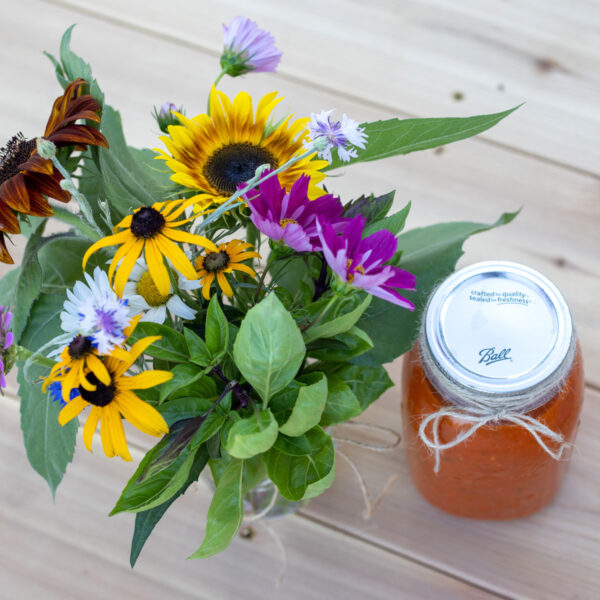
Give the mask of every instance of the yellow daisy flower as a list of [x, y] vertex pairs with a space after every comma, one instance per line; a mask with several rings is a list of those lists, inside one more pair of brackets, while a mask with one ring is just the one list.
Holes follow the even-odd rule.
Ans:
[[148, 435], [159, 437], [167, 433], [169, 429], [162, 415], [153, 407], [136, 396], [133, 390], [152, 388], [171, 379], [174, 375], [168, 371], [150, 370], [131, 376], [124, 375], [127, 371], [150, 344], [157, 340], [160, 336], [149, 336], [138, 341], [132, 346], [125, 359], [121, 358], [121, 354], [112, 353], [104, 358], [104, 364], [109, 376], [108, 382], [104, 383], [92, 372], [87, 375], [88, 380], [96, 387], [93, 391], [79, 386], [80, 395], [69, 401], [59, 414], [59, 424], [64, 425], [79, 415], [87, 407], [92, 406], [83, 430], [83, 440], [87, 450], [92, 451], [92, 440], [99, 421], [101, 425], [101, 439], [104, 452], [108, 457], [119, 456], [128, 462], [132, 460], [128, 449], [121, 417], [129, 421], [132, 425]]
[[217, 251], [207, 250], [205, 256], [199, 255], [196, 260], [196, 269], [200, 279], [199, 283], [193, 282], [187, 284], [187, 290], [202, 286], [202, 294], [205, 299], [210, 300], [210, 288], [215, 278], [222, 291], [229, 297], [233, 297], [233, 291], [225, 275], [231, 273], [235, 270], [243, 272], [252, 277], [256, 276], [255, 270], [242, 262], [251, 258], [261, 258], [256, 251], [247, 251], [253, 245], [237, 240], [233, 240], [227, 243], [220, 244]]
[[[307, 118], [296, 120], [290, 124], [291, 114], [270, 132], [266, 132], [267, 122], [274, 108], [282, 98], [277, 98], [277, 92], [269, 93], [259, 101], [255, 116], [250, 95], [241, 91], [235, 98], [232, 104], [227, 95], [213, 87], [210, 96], [210, 115], [202, 114], [190, 119], [179, 113], [175, 113], [181, 124], [169, 126], [169, 135], [160, 138], [166, 145], [168, 152], [156, 149], [159, 154], [156, 159], [165, 160], [167, 166], [173, 171], [172, 180], [186, 187], [201, 191], [194, 197], [197, 202], [195, 209], [202, 210], [214, 203], [219, 204], [227, 200], [237, 189], [238, 184], [249, 180], [255, 173], [256, 168], [264, 164], [270, 164], [272, 168], [277, 168], [296, 155], [306, 152], [302, 142], [308, 139]], [[303, 173], [310, 176], [309, 198], [313, 199], [325, 193], [316, 186], [326, 175], [320, 172], [329, 162], [321, 160], [312, 160], [315, 154], [299, 160], [279, 175], [279, 181], [288, 190]]]
[[135, 210], [133, 215], [126, 216], [115, 228], [124, 230], [100, 240], [92, 245], [86, 252], [83, 259], [84, 270], [90, 256], [101, 248], [114, 245], [120, 245], [109, 267], [108, 276], [110, 282], [120, 262], [114, 282], [114, 290], [121, 297], [130, 274], [138, 258], [143, 250], [150, 274], [159, 292], [164, 296], [169, 295], [171, 284], [169, 274], [164, 262], [164, 257], [168, 258], [176, 270], [189, 279], [196, 279], [197, 275], [192, 264], [183, 251], [175, 242], [185, 242], [198, 245], [216, 252], [216, 245], [205, 237], [182, 231], [176, 228], [196, 218], [176, 220], [194, 200], [177, 200], [175, 201], [155, 203], [152, 207], [145, 206]]

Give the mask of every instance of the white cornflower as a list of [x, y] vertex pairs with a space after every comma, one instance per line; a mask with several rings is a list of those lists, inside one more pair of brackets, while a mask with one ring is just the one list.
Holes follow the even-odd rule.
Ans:
[[311, 119], [307, 126], [311, 138], [303, 143], [306, 148], [310, 149], [317, 140], [327, 142], [326, 149], [318, 151], [318, 156], [329, 162], [333, 161], [331, 152], [333, 148], [337, 149], [338, 156], [343, 161], [347, 162], [352, 158], [357, 158], [356, 148], [364, 149], [368, 136], [364, 132], [364, 128], [359, 127], [359, 123], [349, 118], [344, 114], [341, 121], [336, 121], [332, 118], [335, 108], [318, 114], [311, 112]]
[[196, 311], [187, 306], [178, 295], [172, 293], [172, 286], [167, 295], [161, 295], [150, 275], [148, 268], [144, 260], [140, 259], [136, 263], [130, 275], [129, 280], [124, 289], [124, 296], [128, 301], [133, 314], [145, 313], [140, 321], [149, 321], [162, 324], [166, 320], [167, 310], [174, 315], [186, 320], [194, 320]]
[[101, 355], [109, 353], [114, 347], [122, 344], [125, 340], [124, 329], [130, 325], [130, 313], [127, 301], [118, 297], [111, 287], [106, 273], [96, 266], [93, 276], [85, 274], [87, 285], [81, 281], [76, 282], [72, 290], [67, 290], [67, 300], [60, 315], [62, 328], [66, 335], [60, 337], [70, 339], [77, 335], [88, 337]]

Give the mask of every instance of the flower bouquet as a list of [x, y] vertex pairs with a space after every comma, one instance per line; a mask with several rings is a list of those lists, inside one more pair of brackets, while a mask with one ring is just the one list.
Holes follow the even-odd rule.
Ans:
[[[45, 131], [37, 139], [14, 135], [0, 153], [0, 260], [13, 263], [5, 240], [19, 233], [27, 238], [23, 260], [0, 280], [2, 377], [17, 362], [23, 436], [29, 461], [55, 492], [74, 454], [81, 419], [83, 446], [132, 461], [124, 429], [131, 426], [159, 440], [142, 459], [111, 513], [136, 513], [131, 559], [133, 565], [157, 521], [201, 474], [209, 470], [215, 483], [204, 539], [192, 557], [206, 557], [226, 549], [244, 518], [244, 498], [267, 481], [276, 496], [296, 503], [324, 493], [335, 477], [335, 450], [329, 428], [358, 416], [392, 384], [383, 366], [410, 349], [417, 335], [420, 315], [434, 284], [453, 270], [468, 236], [508, 222], [515, 216], [507, 213], [492, 225], [465, 222], [447, 223], [403, 231], [411, 203], [395, 211], [393, 191], [379, 197], [358, 192], [354, 198], [340, 198], [328, 190], [327, 174], [344, 166], [432, 148], [475, 135], [493, 126], [512, 111], [466, 118], [394, 119], [360, 124], [329, 109], [299, 119], [273, 114], [281, 99], [275, 91], [262, 97], [255, 108], [246, 91], [231, 99], [216, 88], [221, 77], [275, 70], [281, 56], [271, 35], [241, 16], [225, 27], [221, 72], [209, 91], [207, 112], [191, 117], [169, 102], [154, 111], [164, 147], [157, 150], [132, 148], [126, 144], [119, 113], [106, 102], [89, 65], [70, 49], [71, 28], [64, 34], [58, 59], [48, 54], [64, 92], [53, 104]], [[59, 232], [45, 233], [50, 219], [65, 225]]]

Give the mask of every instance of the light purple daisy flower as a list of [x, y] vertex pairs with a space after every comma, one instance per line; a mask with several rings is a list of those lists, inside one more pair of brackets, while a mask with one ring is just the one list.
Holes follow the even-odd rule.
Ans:
[[14, 360], [14, 356], [9, 350], [14, 341], [14, 336], [13, 332], [9, 330], [12, 318], [12, 314], [7, 306], [0, 306], [0, 388], [3, 389], [7, 386], [5, 375], [10, 369]]
[[398, 293], [395, 288], [415, 291], [416, 279], [414, 275], [395, 266], [382, 264], [394, 257], [397, 247], [397, 241], [394, 235], [386, 230], [381, 230], [363, 239], [362, 235], [365, 223], [364, 217], [358, 215], [349, 221], [341, 235], [338, 234], [330, 224], [317, 219], [318, 234], [321, 240], [324, 256], [329, 266], [343, 281], [352, 286], [363, 289], [373, 295], [413, 311], [414, 305]]
[[341, 121], [337, 121], [332, 117], [334, 109], [327, 111], [323, 110], [320, 114], [311, 113], [311, 120], [306, 124], [309, 131], [309, 139], [304, 142], [305, 148], [310, 149], [317, 140], [327, 142], [325, 149], [318, 151], [318, 156], [330, 162], [332, 161], [332, 149], [336, 149], [340, 160], [347, 162], [352, 158], [357, 158], [356, 148], [365, 149], [368, 135], [364, 133], [364, 128], [359, 127], [359, 123], [349, 118], [344, 114]]
[[273, 240], [282, 243], [299, 252], [321, 250], [321, 244], [317, 231], [316, 220], [319, 216], [324, 222], [328, 222], [335, 231], [341, 230], [347, 220], [341, 218], [343, 207], [339, 199], [331, 195], [324, 195], [314, 200], [308, 199], [308, 192], [310, 177], [303, 174], [293, 185], [289, 193], [280, 184], [276, 176], [261, 182], [258, 190], [247, 193], [248, 205], [251, 211], [250, 218], [258, 230]]
[[275, 45], [275, 40], [271, 33], [261, 29], [252, 20], [238, 15], [227, 25], [223, 24], [223, 41], [224, 47], [220, 62], [223, 70], [233, 77], [253, 71], [262, 72], [275, 72], [282, 55]]

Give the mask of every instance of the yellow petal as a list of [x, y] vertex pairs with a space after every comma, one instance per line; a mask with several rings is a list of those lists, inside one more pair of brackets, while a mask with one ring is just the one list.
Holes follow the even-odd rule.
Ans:
[[123, 243], [132, 236], [131, 232], [128, 229], [117, 234], [106, 237], [101, 239], [96, 242], [88, 249], [84, 255], [82, 263], [82, 267], [84, 271], [89, 258], [93, 253], [102, 248]]
[[158, 235], [154, 240], [160, 252], [169, 259], [177, 271], [184, 275], [188, 279], [192, 280], [197, 279], [197, 274], [192, 264], [183, 251], [172, 241], [162, 235]]
[[114, 256], [109, 267], [108, 274], [108, 280], [112, 283], [114, 273], [119, 263], [132, 249], [138, 240], [133, 236], [125, 242], [117, 251]]
[[124, 390], [147, 389], [152, 388], [173, 378], [173, 373], [167, 371], [157, 370], [149, 370], [133, 376], [126, 376], [120, 377], [116, 382], [118, 390]]
[[255, 277], [256, 274], [254, 270], [250, 267], [249, 266], [242, 263], [235, 263], [231, 264], [231, 269], [234, 270], [242, 271], [242, 272], [246, 273], [252, 277]]
[[163, 256], [160, 251], [155, 239], [149, 239], [145, 245], [145, 257], [151, 277], [161, 295], [166, 296], [170, 293], [171, 284], [167, 268], [164, 263]]
[[111, 385], [111, 378], [109, 373], [105, 366], [99, 358], [95, 354], [90, 354], [87, 358], [87, 364], [92, 371], [96, 376], [100, 382], [107, 386]]
[[[112, 430], [110, 426], [110, 419], [109, 412], [107, 409], [109, 405], [101, 408], [101, 439], [104, 452], [107, 457], [111, 458], [115, 456], [115, 451], [112, 436]], [[114, 401], [110, 404], [114, 403]]]
[[143, 239], [138, 239], [129, 251], [129, 252], [122, 261], [119, 267], [114, 283], [114, 288], [119, 297], [122, 297], [125, 285], [137, 260], [141, 253], [144, 243]]
[[65, 402], [69, 402], [70, 398], [70, 393], [73, 388], [78, 387], [81, 372], [82, 362], [79, 360], [72, 362], [70, 370], [66, 373], [64, 379], [62, 383], [62, 397]]
[[203, 236], [192, 234], [182, 231], [166, 227], [161, 233], [172, 240], [201, 246], [206, 248], [213, 252], [217, 252], [218, 250], [217, 246], [211, 241]]
[[217, 272], [217, 281], [223, 292], [226, 296], [231, 297], [233, 296], [233, 291], [230, 285], [225, 276], [222, 272]]
[[92, 406], [90, 413], [86, 421], [83, 431], [83, 439], [85, 447], [91, 452], [92, 450], [92, 444], [93, 436], [95, 432], [97, 427], [98, 421], [100, 419], [101, 411], [100, 407]]
[[69, 401], [59, 414], [58, 419], [60, 425], [63, 426], [77, 416], [85, 409], [88, 404], [81, 396], [76, 396], [73, 400]]
[[125, 337], [127, 338], [131, 336], [138, 324], [143, 315], [137, 315], [133, 317], [132, 317], [130, 321], [129, 326], [125, 328], [123, 332]]
[[202, 295], [206, 300], [210, 300], [210, 288], [212, 283], [214, 279], [214, 274], [210, 273], [203, 280]]
[[118, 405], [112, 402], [105, 407], [106, 412], [115, 454], [119, 456], [126, 461], [131, 461], [132, 459], [129, 453], [124, 430], [121, 417], [118, 409]]
[[162, 415], [153, 407], [140, 399], [130, 391], [123, 391], [118, 394], [113, 401], [117, 403], [117, 407], [123, 415], [132, 425], [148, 435], [159, 436], [168, 433], [169, 429]]
[[153, 343], [161, 338], [163, 336], [148, 336], [137, 341], [126, 354], [125, 358], [119, 365], [115, 372], [115, 378], [118, 378], [126, 372], [140, 355]]

